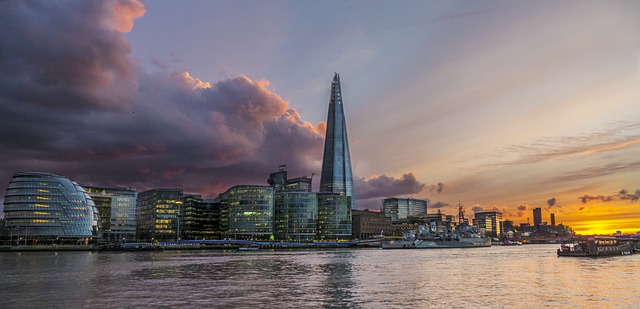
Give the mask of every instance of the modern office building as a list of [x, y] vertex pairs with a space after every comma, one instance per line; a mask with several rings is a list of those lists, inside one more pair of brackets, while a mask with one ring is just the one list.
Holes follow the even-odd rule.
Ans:
[[352, 172], [346, 122], [343, 107], [343, 100], [339, 76], [336, 72], [332, 81], [327, 121], [320, 187], [320, 193], [331, 193], [342, 194], [350, 197], [350, 209], [357, 209], [354, 189]]
[[137, 235], [138, 241], [177, 241], [180, 237], [180, 223], [179, 218], [181, 214], [183, 193], [182, 189], [154, 189], [138, 193], [136, 222], [137, 224]]
[[221, 239], [222, 234], [220, 220], [220, 203], [214, 199], [202, 199], [200, 195], [191, 195], [183, 195], [183, 209], [180, 213], [180, 239], [183, 240]]
[[318, 226], [317, 239], [321, 241], [336, 241], [349, 240], [352, 235], [351, 208], [347, 206], [351, 204], [351, 196], [338, 193], [318, 193]]
[[275, 240], [279, 241], [312, 242], [315, 238], [317, 233], [318, 215], [318, 198], [316, 193], [301, 191], [296, 191], [292, 192], [276, 192], [274, 197], [275, 211], [274, 220], [275, 226], [274, 228]]
[[537, 228], [538, 227], [542, 225], [542, 213], [541, 208], [534, 208], [533, 211], [533, 226]]
[[221, 210], [226, 216], [221, 219], [221, 223], [226, 231], [224, 237], [231, 239], [260, 240], [260, 241], [271, 240], [274, 238], [273, 230], [274, 208], [274, 190], [272, 186], [237, 185], [219, 195]]
[[395, 222], [413, 217], [421, 217], [426, 216], [428, 204], [426, 200], [417, 199], [411, 198], [401, 198], [391, 197], [383, 200], [383, 212], [386, 216], [391, 218], [393, 222]]
[[386, 216], [383, 212], [377, 212], [371, 211], [364, 209], [366, 210], [352, 210], [352, 228], [353, 238], [361, 240], [366, 239], [370, 239], [380, 235], [387, 236], [392, 236], [392, 223], [391, 218]]
[[555, 215], [556, 214], [552, 213], [550, 215], [551, 226], [556, 226]]
[[100, 229], [103, 241], [107, 242], [116, 243], [131, 241], [136, 241], [136, 212], [137, 192], [131, 189], [91, 186], [83, 186], [94, 202], [100, 214]]
[[82, 239], [86, 242], [99, 236], [99, 213], [91, 197], [78, 183], [64, 176], [45, 172], [24, 172], [14, 174], [7, 188], [4, 198], [4, 207], [5, 225], [12, 240], [22, 240], [26, 244], [35, 244], [41, 241], [57, 240], [61, 242], [71, 239]]
[[477, 225], [481, 231], [484, 231], [486, 236], [493, 237], [501, 237], [502, 231], [502, 213], [498, 212], [475, 212], [474, 225]]

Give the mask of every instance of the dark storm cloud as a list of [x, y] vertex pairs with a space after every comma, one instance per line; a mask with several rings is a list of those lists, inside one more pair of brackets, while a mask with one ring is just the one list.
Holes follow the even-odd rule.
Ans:
[[527, 206], [525, 205], [520, 205], [516, 208], [520, 211], [525, 211], [527, 210]]
[[558, 200], [558, 199], [554, 197], [548, 200], [547, 201], [548, 206], [551, 207], [555, 206]]
[[3, 162], [0, 172], [0, 180], [6, 184], [14, 172], [33, 170], [51, 171], [71, 177], [84, 184], [133, 187], [141, 190], [156, 187], [181, 187], [188, 191], [207, 195], [224, 190], [235, 184], [266, 184], [265, 177], [282, 163], [303, 175], [319, 170], [324, 134], [324, 122], [317, 125], [302, 121], [300, 115], [277, 95], [267, 89], [268, 81], [254, 81], [245, 75], [221, 81], [212, 85], [182, 72], [153, 75], [143, 71], [128, 57], [132, 49], [123, 34], [132, 28], [132, 20], [144, 14], [144, 7], [136, 1], [115, 1], [54, 1], [32, 2], [7, 1], [0, 3], [0, 122], [0, 158]]
[[602, 202], [609, 202], [617, 199], [620, 200], [629, 200], [633, 202], [637, 202], [640, 198], [640, 189], [635, 191], [635, 193], [629, 193], [629, 190], [623, 189], [616, 194], [611, 195], [607, 196], [599, 195], [584, 195], [578, 198], [581, 202], [585, 204], [591, 201], [598, 200]]
[[397, 179], [396, 178], [384, 175], [371, 177], [370, 179], [358, 178], [355, 179], [356, 193], [359, 199], [380, 198], [416, 194], [421, 192], [425, 188], [425, 184], [417, 180], [415, 174], [411, 173], [403, 174], [401, 178]]

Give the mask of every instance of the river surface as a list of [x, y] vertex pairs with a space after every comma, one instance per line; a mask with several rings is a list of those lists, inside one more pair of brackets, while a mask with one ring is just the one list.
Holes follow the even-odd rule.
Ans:
[[70, 252], [40, 252], [0, 253], [0, 308], [133, 308], [137, 307], [256, 308], [522, 308], [538, 307], [575, 308], [640, 308], [640, 255], [600, 258], [556, 257], [556, 245], [526, 245], [517, 247], [500, 247], [465, 249], [399, 250], [364, 249], [343, 249], [239, 252], [235, 251], [176, 251], [120, 253]]

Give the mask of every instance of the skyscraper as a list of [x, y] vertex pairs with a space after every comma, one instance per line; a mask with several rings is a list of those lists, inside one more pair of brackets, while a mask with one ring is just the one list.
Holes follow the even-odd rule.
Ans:
[[349, 147], [347, 135], [347, 130], [343, 107], [343, 103], [339, 76], [336, 72], [332, 81], [328, 115], [321, 177], [320, 188], [320, 193], [336, 193], [345, 195], [351, 197], [351, 209], [357, 209], [354, 189]]

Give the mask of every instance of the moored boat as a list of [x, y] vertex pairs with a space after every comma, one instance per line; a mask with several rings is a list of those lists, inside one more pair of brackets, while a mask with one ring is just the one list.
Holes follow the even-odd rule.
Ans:
[[562, 244], [560, 248], [556, 251], [558, 256], [587, 257], [612, 256], [629, 255], [635, 253], [635, 241], [620, 239], [613, 237], [608, 237], [596, 236], [594, 237], [582, 238], [574, 243], [568, 244]]

